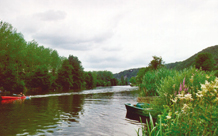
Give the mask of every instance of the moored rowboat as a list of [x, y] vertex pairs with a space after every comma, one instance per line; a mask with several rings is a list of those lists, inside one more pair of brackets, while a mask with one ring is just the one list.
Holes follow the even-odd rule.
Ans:
[[151, 113], [155, 112], [151, 109], [149, 104], [147, 103], [138, 103], [135, 105], [129, 104], [131, 103], [126, 103], [125, 106], [128, 114], [129, 113], [134, 114], [140, 116], [144, 116], [149, 117], [149, 113], [153, 114]]

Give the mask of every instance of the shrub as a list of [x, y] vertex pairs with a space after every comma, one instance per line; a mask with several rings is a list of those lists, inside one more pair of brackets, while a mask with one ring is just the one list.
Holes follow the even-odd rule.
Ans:
[[[185, 91], [193, 95], [193, 93], [197, 93], [197, 92], [200, 88], [202, 86], [200, 85], [205, 83], [205, 80], [211, 81], [216, 78], [214, 77], [216, 76], [211, 76], [214, 74], [211, 72], [207, 72], [199, 70], [195, 68], [192, 67], [188, 69], [184, 69], [183, 71], [174, 71], [174, 76], [170, 75], [160, 81], [160, 85], [158, 86], [157, 87], [157, 92], [159, 96], [159, 97], [158, 101], [156, 101], [158, 105], [162, 106], [163, 105], [171, 105], [172, 103], [171, 99], [174, 99], [176, 95], [177, 94], [181, 92], [180, 89], [188, 89]], [[210, 75], [210, 78], [208, 79], [207, 80], [207, 75]]]
[[[158, 105], [162, 109], [161, 112], [163, 113], [158, 116], [159, 121], [157, 122], [156, 126], [150, 125], [152, 126], [147, 125], [147, 127], [142, 127], [143, 134], [156, 135], [161, 135], [159, 134], [168, 135], [218, 135], [218, 129], [217, 131], [218, 121], [218, 78], [215, 78], [212, 73], [207, 73], [203, 71], [198, 70], [194, 68], [190, 68], [176, 73], [176, 75], [172, 77], [170, 76], [161, 81], [161, 84], [158, 88], [158, 92], [160, 96], [159, 101], [156, 101]], [[150, 131], [149, 127], [152, 127], [152, 132]]]
[[162, 80], [169, 76], [175, 76], [173, 75], [177, 72], [174, 70], [170, 70], [165, 68], [161, 68], [161, 69], [149, 71], [145, 73], [145, 75], [143, 77], [142, 82], [139, 86], [141, 91], [141, 96], [154, 96], [158, 95], [157, 89], [161, 82], [161, 80]]

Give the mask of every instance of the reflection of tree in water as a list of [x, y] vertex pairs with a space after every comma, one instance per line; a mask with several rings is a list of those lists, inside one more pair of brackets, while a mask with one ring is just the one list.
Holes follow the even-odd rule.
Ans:
[[68, 123], [73, 122], [78, 122], [77, 120], [79, 117], [79, 112], [83, 113], [84, 96], [82, 95], [73, 95], [69, 96], [50, 97], [42, 98], [35, 98], [22, 104], [7, 104], [7, 106], [1, 105], [0, 110], [1, 110], [0, 114], [1, 118], [0, 129], [1, 135], [8, 135], [25, 134], [26, 131], [27, 133], [31, 135], [35, 135], [39, 133], [43, 133], [43, 131], [47, 131], [49, 128], [53, 129], [57, 127], [63, 123], [64, 122]]

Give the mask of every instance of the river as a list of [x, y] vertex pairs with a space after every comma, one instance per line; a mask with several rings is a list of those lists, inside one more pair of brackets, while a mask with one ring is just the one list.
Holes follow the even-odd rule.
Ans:
[[137, 135], [136, 130], [140, 127], [140, 123], [138, 121], [132, 120], [126, 117], [126, 111], [124, 103], [136, 103], [137, 95], [136, 91], [137, 87], [123, 86], [115, 86], [111, 87], [99, 87], [95, 89], [91, 90], [84, 90], [80, 92], [60, 93], [53, 94], [37, 95], [31, 96], [31, 99], [3, 102], [3, 100], [0, 104], [0, 136], [11, 136], [16, 135], [20, 136], [25, 135], [63, 135], [82, 136], [80, 135], [89, 136], [132, 136]]

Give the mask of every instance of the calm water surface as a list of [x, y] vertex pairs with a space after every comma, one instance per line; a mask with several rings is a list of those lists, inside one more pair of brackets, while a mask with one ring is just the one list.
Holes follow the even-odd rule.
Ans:
[[136, 103], [137, 94], [134, 87], [126, 86], [117, 86], [113, 87], [105, 87], [97, 88], [93, 90], [85, 90], [80, 92], [66, 93], [56, 94], [38, 95], [32, 96], [31, 99], [12, 101], [1, 101], [0, 106], [0, 136], [21, 135], [66, 135], [79, 136], [83, 135], [88, 136], [132, 136], [136, 135], [136, 131], [140, 126], [140, 122], [126, 118], [126, 110], [124, 104], [128, 102], [132, 103]]

